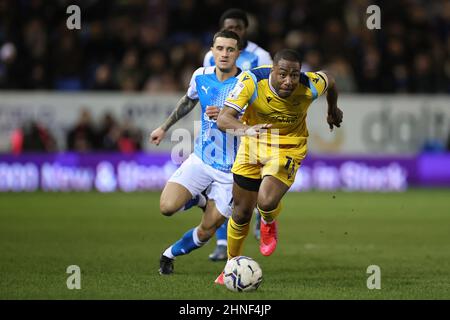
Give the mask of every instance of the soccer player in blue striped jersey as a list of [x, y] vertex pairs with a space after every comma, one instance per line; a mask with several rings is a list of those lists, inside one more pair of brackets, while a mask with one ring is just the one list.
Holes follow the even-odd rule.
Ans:
[[[221, 28], [233, 31], [238, 34], [243, 44], [243, 48], [236, 63], [238, 67], [244, 71], [264, 65], [272, 65], [272, 59], [269, 53], [254, 43], [246, 39], [248, 24], [248, 19], [246, 13], [242, 10], [233, 8], [224, 12], [221, 17], [219, 23]], [[208, 256], [213, 261], [222, 261], [227, 260], [227, 220], [221, 228], [217, 230], [216, 236], [217, 240], [217, 245], [213, 253]], [[260, 233], [260, 216], [258, 211], [255, 211], [255, 228], [254, 230], [255, 236], [259, 241]], [[215, 64], [211, 50], [205, 55], [204, 62], [204, 66], [211, 66]]]
[[[186, 232], [180, 239], [166, 249], [160, 257], [160, 263], [159, 274], [172, 274], [175, 257], [188, 253], [204, 245], [231, 214], [233, 176], [230, 171], [238, 148], [238, 138], [230, 134], [226, 134], [218, 129], [216, 121], [218, 113], [216, 106], [223, 106], [225, 99], [233, 88], [241, 71], [236, 65], [236, 61], [239, 55], [241, 47], [239, 36], [233, 32], [226, 29], [215, 34], [212, 49], [216, 67], [202, 67], [196, 70], [192, 76], [187, 94], [181, 98], [176, 108], [165, 122], [151, 133], [151, 143], [158, 145], [164, 137], [168, 129], [181, 118], [190, 112], [200, 100], [202, 110], [201, 123], [201, 130], [195, 142], [194, 151], [172, 175], [163, 190], [160, 199], [160, 210], [163, 215], [170, 216], [179, 211], [188, 209], [195, 205], [203, 208], [204, 212], [200, 224]], [[211, 112], [210, 106], [215, 106]]]

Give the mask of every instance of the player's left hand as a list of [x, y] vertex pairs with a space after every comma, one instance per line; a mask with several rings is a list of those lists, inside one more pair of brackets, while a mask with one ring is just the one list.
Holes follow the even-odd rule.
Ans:
[[328, 122], [331, 131], [333, 131], [333, 126], [340, 127], [341, 122], [342, 124], [343, 116], [343, 111], [337, 107], [332, 109], [334, 110], [330, 113], [328, 113], [327, 120], [327, 124]]
[[216, 106], [207, 106], [206, 110], [205, 111], [206, 114], [210, 119], [217, 120], [218, 116], [220, 112], [220, 108]]

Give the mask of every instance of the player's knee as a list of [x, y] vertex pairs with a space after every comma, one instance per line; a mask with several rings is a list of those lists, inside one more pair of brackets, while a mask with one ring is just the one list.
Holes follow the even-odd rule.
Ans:
[[235, 220], [238, 219], [240, 220], [238, 221], [245, 221], [250, 219], [252, 215], [253, 211], [253, 208], [251, 207], [246, 206], [243, 206], [239, 207], [235, 207], [235, 213], [233, 214], [233, 218], [237, 223], [239, 222]]
[[276, 198], [272, 197], [269, 196], [271, 195], [268, 195], [264, 196], [258, 197], [258, 206], [261, 210], [266, 211], [270, 211], [275, 210], [278, 204], [278, 200]]
[[235, 209], [232, 216], [233, 221], [238, 224], [244, 224], [250, 222], [253, 213], [253, 209], [254, 208], [245, 206], [246, 207], [242, 207], [239, 209]]
[[178, 209], [174, 207], [174, 205], [169, 202], [165, 201], [160, 201], [160, 211], [162, 215], [166, 216], [170, 216], [174, 214], [177, 210]]
[[253, 210], [253, 206], [245, 201], [241, 201], [238, 199], [234, 199], [234, 212], [235, 212], [234, 216], [238, 216], [242, 218], [249, 217], [251, 217]]

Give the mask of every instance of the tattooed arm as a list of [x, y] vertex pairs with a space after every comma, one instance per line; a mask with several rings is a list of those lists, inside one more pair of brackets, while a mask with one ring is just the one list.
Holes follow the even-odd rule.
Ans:
[[198, 101], [198, 99], [193, 100], [188, 97], [185, 94], [178, 102], [175, 109], [161, 126], [156, 129], [152, 132], [150, 137], [151, 143], [158, 145], [164, 138], [165, 134], [171, 126], [190, 112], [194, 108]]

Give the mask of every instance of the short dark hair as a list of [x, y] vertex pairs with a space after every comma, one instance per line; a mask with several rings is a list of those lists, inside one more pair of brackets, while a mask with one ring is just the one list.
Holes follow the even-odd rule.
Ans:
[[247, 28], [249, 23], [248, 20], [247, 15], [243, 10], [235, 8], [232, 8], [224, 12], [220, 18], [219, 23], [220, 23], [220, 27], [223, 27], [224, 21], [227, 19], [236, 19], [241, 20], [243, 21], [246, 28]]
[[224, 29], [222, 30], [221, 30], [216, 33], [215, 34], [213, 38], [212, 45], [213, 47], [215, 42], [218, 37], [229, 38], [237, 40], [238, 49], [240, 50], [242, 49], [242, 45], [240, 37], [233, 31], [232, 31]]
[[290, 49], [282, 49], [275, 54], [273, 62], [274, 66], [276, 64], [282, 59], [290, 61], [299, 62], [301, 65], [301, 58], [298, 52], [294, 50]]

